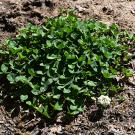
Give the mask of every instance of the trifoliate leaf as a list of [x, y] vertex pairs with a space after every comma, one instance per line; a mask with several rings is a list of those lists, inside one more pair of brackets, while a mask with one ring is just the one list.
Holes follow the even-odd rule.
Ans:
[[23, 102], [28, 99], [28, 95], [21, 95], [20, 98], [22, 102]]
[[4, 73], [6, 73], [8, 69], [8, 67], [4, 64], [2, 64], [1, 67], [1, 71]]

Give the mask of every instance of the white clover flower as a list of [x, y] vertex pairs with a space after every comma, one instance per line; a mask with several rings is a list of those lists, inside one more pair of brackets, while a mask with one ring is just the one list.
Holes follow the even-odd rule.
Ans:
[[108, 96], [101, 95], [98, 99], [98, 104], [102, 105], [103, 107], [107, 107], [109, 104], [110, 106], [111, 100]]

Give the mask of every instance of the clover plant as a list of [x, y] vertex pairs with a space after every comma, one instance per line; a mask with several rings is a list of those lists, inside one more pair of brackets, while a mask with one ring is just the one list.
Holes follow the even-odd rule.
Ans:
[[71, 115], [75, 115], [79, 113], [84, 111], [84, 106], [86, 102], [89, 102], [91, 97], [97, 97], [101, 95], [107, 95], [118, 92], [120, 86], [117, 84], [116, 77], [120, 75], [125, 76], [129, 76], [129, 71], [125, 65], [129, 62], [127, 41], [129, 37], [118, 29], [118, 26], [114, 24], [108, 26], [100, 22], [95, 21], [91, 20], [82, 20], [78, 19], [75, 15], [71, 14], [67, 14], [59, 17], [48, 19], [43, 25], [39, 26], [34, 25], [30, 24], [26, 27], [21, 29], [15, 38], [11, 38], [7, 39], [5, 45], [5, 49], [1, 49], [0, 53], [2, 57], [2, 61], [0, 61], [1, 71], [0, 77], [6, 77], [10, 83], [9, 87], [12, 89], [8, 91], [12, 97], [26, 103], [40, 113], [49, 118], [57, 111], [63, 111]]

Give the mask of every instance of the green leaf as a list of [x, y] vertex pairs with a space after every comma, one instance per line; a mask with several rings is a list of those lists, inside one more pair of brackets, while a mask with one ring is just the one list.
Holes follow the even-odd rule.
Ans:
[[26, 104], [30, 106], [32, 106], [32, 105], [31, 101], [26, 101]]
[[29, 84], [29, 80], [24, 76], [17, 76], [16, 78], [15, 76], [15, 81], [17, 82], [21, 81], [20, 82], [27, 84]]
[[73, 110], [77, 110], [77, 105], [70, 105], [70, 109]]
[[42, 75], [43, 75], [43, 72], [41, 71], [36, 71], [37, 74]]
[[8, 45], [11, 49], [18, 49], [14, 46], [16, 46], [16, 42], [10, 39], [6, 41]]
[[79, 57], [78, 61], [80, 62], [85, 61], [86, 57], [84, 56], [80, 56], [82, 57]]
[[123, 71], [124, 75], [127, 77], [132, 77], [133, 75], [133, 70], [124, 68]]
[[31, 90], [32, 94], [37, 95], [38, 95], [43, 92], [41, 91], [40, 90], [40, 86], [38, 85], [34, 85], [33, 89]]
[[109, 59], [112, 58], [112, 53], [111, 53], [107, 51], [104, 52], [105, 57]]
[[71, 69], [74, 69], [75, 67], [76, 66], [72, 64], [71, 66], [71, 64], [67, 66]]
[[96, 85], [96, 83], [92, 81], [88, 81], [87, 85], [90, 86], [91, 86], [95, 87]]
[[44, 105], [46, 106], [36, 107], [35, 108], [35, 109], [46, 117], [49, 118], [51, 118], [48, 112], [48, 105]]
[[37, 75], [35, 73], [35, 72], [33, 68], [29, 68], [28, 71], [29, 74], [33, 76]]
[[67, 78], [63, 75], [59, 75], [61, 76], [58, 78], [62, 79], [66, 79]]
[[88, 86], [96, 87], [98, 85], [93, 81], [85, 81], [84, 84]]
[[72, 69], [68, 69], [69, 73], [74, 74], [76, 72]]
[[22, 102], [26, 101], [28, 99], [28, 95], [21, 95], [20, 98]]
[[96, 62], [95, 61], [91, 61], [91, 62], [90, 64], [89, 61], [90, 62], [89, 60], [88, 63], [89, 63], [93, 70], [96, 72], [97, 72], [98, 68], [98, 66]]
[[52, 43], [48, 40], [46, 42], [46, 47], [48, 48], [52, 47]]
[[49, 78], [45, 84], [48, 85], [52, 84], [53, 82], [53, 78]]
[[13, 83], [15, 82], [15, 75], [13, 73], [9, 73], [7, 76], [8, 81], [12, 84]]
[[103, 69], [101, 71], [104, 77], [107, 78], [115, 78], [117, 76], [115, 75], [114, 75], [108, 72], [110, 71]]
[[39, 95], [40, 94], [39, 90], [35, 89], [31, 89], [33, 90], [31, 91], [33, 95]]
[[102, 71], [103, 76], [106, 78], [110, 78], [112, 76], [110, 74], [107, 70], [105, 71], [106, 70]]
[[75, 55], [71, 54], [66, 51], [64, 54], [66, 57], [66, 59], [72, 60], [70, 59], [75, 59], [77, 57]]
[[6, 73], [8, 69], [8, 67], [4, 64], [2, 64], [1, 67], [1, 71], [4, 73]]
[[61, 104], [58, 102], [57, 101], [55, 105], [52, 105], [54, 109], [54, 110], [61, 111], [63, 106], [63, 104]]
[[75, 115], [79, 114], [80, 112], [78, 110], [74, 110], [76, 111], [69, 112], [69, 114], [74, 116]]
[[61, 95], [59, 94], [55, 95], [52, 97], [55, 99], [59, 99]]
[[43, 115], [46, 116], [47, 118], [51, 118], [48, 112], [48, 105], [46, 105], [44, 106]]
[[64, 88], [63, 93], [70, 93], [72, 91], [69, 89]]
[[11, 59], [9, 62], [9, 64], [11, 69], [14, 69], [14, 63]]
[[79, 112], [83, 112], [84, 111], [84, 107], [83, 106], [79, 106], [78, 110]]
[[45, 85], [44, 87], [40, 87], [40, 92], [42, 93], [46, 91], [47, 91], [47, 87]]
[[80, 90], [82, 89], [77, 85], [72, 84], [71, 87], [74, 89], [79, 91]]
[[43, 116], [44, 114], [47, 118], [51, 118], [48, 112], [48, 105], [44, 106]]
[[65, 99], [74, 105], [75, 105], [75, 99], [71, 99], [71, 97], [65, 97]]
[[36, 54], [38, 54], [38, 49], [33, 49], [33, 52]]
[[64, 88], [66, 86], [58, 86], [57, 89], [60, 90]]
[[47, 59], [51, 60], [59, 58], [58, 57], [58, 56], [54, 54], [49, 55], [48, 53], [47, 55]]

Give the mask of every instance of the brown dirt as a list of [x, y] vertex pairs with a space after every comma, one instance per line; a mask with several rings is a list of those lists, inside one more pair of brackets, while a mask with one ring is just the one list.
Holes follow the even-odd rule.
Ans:
[[[108, 135], [135, 135], [135, 88], [128, 86], [124, 91], [117, 95], [112, 99], [112, 105], [106, 110], [102, 113], [98, 110], [96, 105], [94, 104], [85, 112], [74, 119], [71, 122], [65, 123], [66, 120], [62, 121], [59, 116], [55, 122], [49, 122], [37, 115], [36, 116], [31, 112], [27, 110], [23, 109], [23, 107], [16, 103], [13, 103], [11, 99], [6, 98], [1, 102], [0, 107], [0, 135], [59, 135]], [[45, 17], [54, 17], [59, 15], [59, 9], [68, 9], [70, 8], [75, 9], [79, 18], [86, 18], [95, 19], [105, 23], [109, 25], [113, 23], [117, 23], [122, 29], [127, 29], [131, 32], [135, 32], [135, 0], [50, 0], [52, 1], [46, 0], [0, 0], [0, 42], [4, 41], [4, 39], [15, 34], [20, 27], [25, 26], [29, 22], [39, 25], [43, 23]], [[120, 96], [124, 98], [123, 103], [120, 99]], [[3, 99], [0, 94], [0, 98]]]

